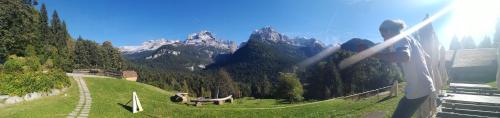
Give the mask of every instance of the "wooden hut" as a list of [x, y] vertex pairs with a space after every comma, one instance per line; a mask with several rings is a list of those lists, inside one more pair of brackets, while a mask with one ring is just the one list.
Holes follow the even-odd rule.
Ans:
[[123, 79], [125, 79], [131, 81], [137, 81], [138, 75], [135, 71], [123, 71], [122, 74]]

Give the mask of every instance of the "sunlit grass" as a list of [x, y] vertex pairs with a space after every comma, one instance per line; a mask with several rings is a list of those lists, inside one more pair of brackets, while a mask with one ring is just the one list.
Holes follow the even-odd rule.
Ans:
[[497, 88], [497, 86], [496, 81], [493, 81], [488, 83], [486, 84], [489, 85], [492, 87]]
[[62, 117], [60, 118], [66, 117], [70, 112], [74, 110], [79, 99], [78, 87], [73, 79], [70, 80], [72, 84], [66, 92], [67, 96], [65, 96], [65, 93], [55, 96], [46, 97], [42, 98], [32, 101], [23, 102], [18, 104], [11, 105], [1, 108], [0, 109], [0, 118], [15, 118], [20, 117], [24, 118], [28, 117], [45, 118], [55, 118]]
[[[234, 103], [227, 103], [223, 105], [204, 104], [203, 106], [199, 107], [171, 102], [169, 98], [173, 93], [161, 90], [152, 86], [140, 83], [116, 79], [96, 78], [84, 78], [91, 93], [92, 98], [92, 105], [89, 117], [115, 117], [119, 118], [128, 117], [187, 117], [191, 118], [202, 117], [257, 117], [261, 118], [272, 117], [361, 117], [370, 112], [379, 111], [384, 112], [387, 118], [391, 116], [402, 95], [379, 102], [385, 96], [377, 97], [371, 97], [357, 101], [338, 99], [319, 103], [293, 107], [279, 108], [285, 106], [300, 105], [305, 103], [291, 104], [283, 104], [277, 100], [271, 99], [254, 99], [250, 98], [236, 99]], [[69, 90], [68, 97], [62, 96], [56, 96], [20, 104], [7, 107], [0, 110], [0, 117], [64, 117], [73, 110], [78, 100], [78, 92], [76, 87], [72, 86]], [[123, 105], [131, 99], [132, 91], [136, 91], [145, 111], [134, 114], [130, 111], [129, 105]]]

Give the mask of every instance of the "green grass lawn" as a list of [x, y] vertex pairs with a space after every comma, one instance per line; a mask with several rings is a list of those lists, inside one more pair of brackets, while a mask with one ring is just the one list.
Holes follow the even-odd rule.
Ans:
[[489, 85], [495, 88], [497, 88], [497, 86], [496, 81], [492, 81], [494, 82], [490, 82], [486, 84]]
[[[400, 97], [391, 99], [378, 103], [379, 99], [372, 97], [365, 100], [358, 101], [344, 100], [334, 100], [320, 103], [294, 107], [272, 109], [278, 107], [288, 106], [291, 104], [280, 104], [277, 100], [271, 99], [238, 99], [232, 104], [225, 104], [220, 106], [210, 104], [197, 107], [183, 104], [173, 103], [168, 98], [175, 93], [166, 92], [151, 86], [139, 83], [113, 79], [91, 78], [85, 78], [92, 94], [93, 102], [90, 117], [100, 117], [104, 116], [111, 117], [358, 117], [362, 116], [366, 113], [376, 111], [381, 111], [386, 112], [386, 116], [390, 116], [395, 108]], [[137, 92], [145, 111], [134, 114], [127, 109], [129, 108], [122, 106], [131, 99], [132, 90]]]
[[[232, 117], [257, 117], [261, 118], [270, 117], [361, 117], [370, 112], [377, 111], [385, 112], [387, 118], [391, 115], [402, 95], [379, 102], [378, 101], [384, 97], [371, 97], [364, 100], [355, 101], [339, 99], [310, 104], [310, 102], [295, 104], [282, 104], [278, 101], [273, 99], [252, 99], [246, 98], [242, 99], [238, 99], [232, 104], [227, 103], [221, 106], [209, 104], [199, 107], [171, 102], [170, 98], [174, 93], [164, 91], [146, 84], [115, 79], [93, 78], [85, 78], [88, 87], [91, 93], [92, 98], [92, 106], [89, 117], [171, 117]], [[59, 96], [33, 101], [28, 104], [21, 104], [8, 107], [0, 110], [0, 117], [24, 117], [44, 115], [40, 117], [48, 117], [52, 116], [63, 117], [73, 110], [78, 99], [78, 93], [75, 87], [71, 87], [69, 93], [69, 97]], [[131, 99], [132, 91], [136, 91], [145, 111], [134, 114], [130, 112], [130, 105], [123, 105]]]
[[7, 106], [3, 108], [0, 108], [0, 118], [13, 118], [20, 117], [24, 118], [29, 117], [44, 118], [65, 117], [75, 108], [77, 103], [79, 99], [78, 87], [73, 79], [71, 79], [72, 85], [67, 89], [65, 97], [65, 93], [55, 96], [46, 97], [32, 101], [26, 101], [18, 104], [12, 105]]

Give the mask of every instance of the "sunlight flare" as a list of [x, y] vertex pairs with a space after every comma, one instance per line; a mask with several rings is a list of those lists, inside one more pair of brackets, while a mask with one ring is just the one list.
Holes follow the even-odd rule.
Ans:
[[381, 51], [397, 42], [403, 38], [410, 35], [414, 33], [428, 24], [441, 17], [452, 10], [453, 6], [448, 6], [441, 10], [437, 13], [431, 16], [427, 19], [421, 22], [405, 31], [404, 31], [398, 35], [395, 36], [380, 44], [365, 50], [350, 57], [341, 61], [339, 64], [339, 67], [341, 70], [346, 68], [358, 62], [375, 54]]

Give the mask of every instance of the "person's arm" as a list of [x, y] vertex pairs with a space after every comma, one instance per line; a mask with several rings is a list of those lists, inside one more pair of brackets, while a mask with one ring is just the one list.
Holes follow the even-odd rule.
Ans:
[[382, 60], [390, 62], [406, 62], [410, 60], [410, 49], [409, 44], [410, 46], [408, 39], [402, 39], [401, 41], [397, 42], [394, 46], [396, 49], [396, 51], [392, 52], [386, 52], [380, 53], [375, 56], [376, 57]]
[[398, 51], [397, 52], [393, 52], [383, 53], [377, 54], [376, 57], [382, 60], [390, 62], [405, 62], [409, 61], [410, 57], [409, 53], [408, 52], [404, 52]]

